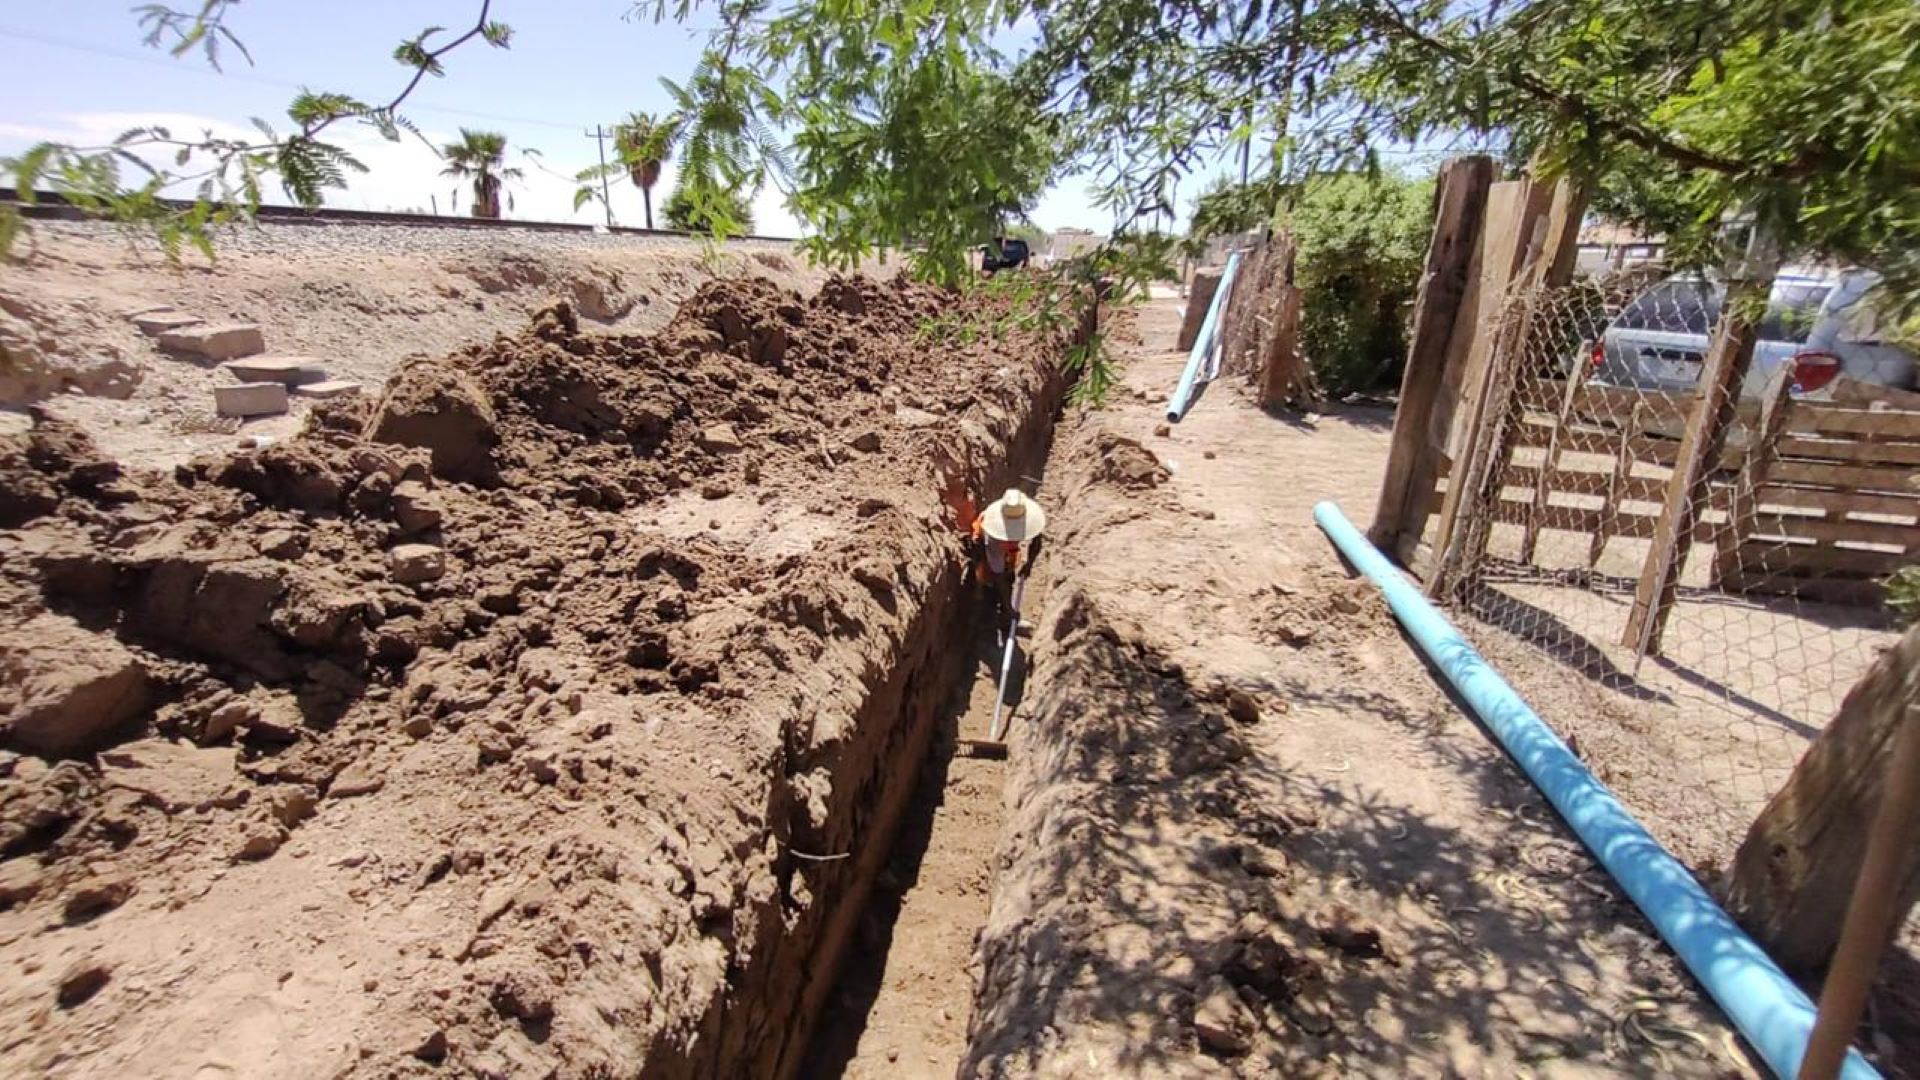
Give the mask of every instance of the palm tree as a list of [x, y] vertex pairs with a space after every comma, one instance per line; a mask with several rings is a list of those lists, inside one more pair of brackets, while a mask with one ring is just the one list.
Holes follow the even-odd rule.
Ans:
[[670, 156], [679, 131], [678, 117], [657, 118], [642, 111], [631, 114], [615, 128], [615, 145], [621, 161], [628, 169], [631, 180], [643, 193], [647, 229], [654, 228], [651, 191], [660, 178], [663, 165]]
[[446, 144], [440, 152], [447, 164], [442, 174], [472, 180], [473, 199], [471, 214], [474, 218], [497, 219], [501, 216], [501, 196], [505, 181], [518, 179], [523, 175], [521, 169], [503, 167], [507, 142], [505, 134], [462, 129], [460, 141]]

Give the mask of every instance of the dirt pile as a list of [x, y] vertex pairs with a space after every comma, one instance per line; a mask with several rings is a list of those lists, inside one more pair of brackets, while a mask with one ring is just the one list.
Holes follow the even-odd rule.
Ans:
[[0, 441], [0, 855], [0, 939], [23, 975], [0, 986], [0, 1014], [19, 1035], [0, 1058], [23, 1074], [62, 1060], [92, 1070], [391, 1075], [452, 1061], [479, 1075], [769, 1073], [791, 1058], [830, 972], [839, 902], [866, 886], [842, 853], [883, 838], [929, 698], [939, 690], [939, 630], [958, 596], [958, 544], [936, 496], [946, 475], [987, 491], [1044, 444], [1061, 340], [1023, 342], [1013, 363], [991, 342], [930, 357], [916, 329], [953, 301], [929, 287], [840, 279], [809, 301], [762, 280], [704, 285], [657, 336], [587, 337], [565, 304], [542, 312], [528, 332], [403, 367], [380, 400], [317, 409], [305, 433], [263, 448], [196, 459], [166, 476], [123, 470], [48, 414]]

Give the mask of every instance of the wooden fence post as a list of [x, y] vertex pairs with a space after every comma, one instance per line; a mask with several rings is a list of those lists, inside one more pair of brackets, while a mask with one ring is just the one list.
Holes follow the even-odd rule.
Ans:
[[1742, 570], [1739, 548], [1755, 530], [1758, 518], [1758, 493], [1766, 481], [1792, 406], [1791, 395], [1793, 364], [1783, 363], [1776, 367], [1763, 394], [1761, 410], [1728, 507], [1729, 524], [1720, 534], [1714, 566], [1714, 581], [1720, 584], [1738, 578]]
[[[1889, 831], [1920, 829], [1920, 808], [1909, 802], [1915, 744], [1920, 743], [1920, 626], [1915, 626], [1876, 660], [1752, 825], [1733, 860], [1726, 898], [1727, 909], [1790, 975], [1811, 979], [1836, 958], [1837, 944], [1854, 929], [1849, 912], [1857, 881], [1883, 893], [1895, 927], [1920, 897], [1920, 843], [1894, 844], [1892, 872], [1867, 883], [1861, 876]], [[1875, 956], [1888, 942], [1883, 932], [1872, 936]]]
[[1429, 415], [1442, 391], [1449, 359], [1460, 354], [1451, 348], [1471, 260], [1480, 240], [1488, 193], [1493, 177], [1493, 161], [1484, 155], [1450, 158], [1441, 168], [1435, 194], [1435, 222], [1415, 303], [1412, 332], [1383, 487], [1369, 533], [1374, 544], [1391, 554], [1401, 550], [1402, 534], [1411, 533], [1416, 544], [1438, 475], [1438, 453], [1429, 434]]
[[1697, 516], [1709, 493], [1709, 479], [1718, 462], [1736, 412], [1739, 393], [1750, 368], [1759, 321], [1765, 309], [1780, 259], [1773, 229], [1766, 222], [1756, 227], [1746, 258], [1740, 259], [1730, 277], [1723, 313], [1712, 338], [1699, 380], [1696, 400], [1665, 495], [1621, 642], [1642, 656], [1657, 652], [1691, 545]]
[[1525, 364], [1539, 290], [1568, 285], [1576, 261], [1578, 231], [1587, 199], [1585, 186], [1563, 178], [1550, 192], [1528, 182], [1519, 224], [1516, 269], [1510, 279], [1521, 298], [1518, 313], [1500, 323], [1486, 351], [1477, 383], [1471, 388], [1475, 407], [1461, 440], [1435, 542], [1435, 558], [1426, 582], [1427, 595], [1438, 598], [1453, 592], [1463, 571], [1478, 562], [1491, 535], [1491, 503], [1497, 499], [1511, 454], [1514, 395]]
[[[1920, 847], [1920, 716], [1914, 715], [1920, 704], [1909, 694], [1906, 721], [1896, 725], [1879, 811], [1875, 814], [1838, 943], [1823, 986], [1817, 1017], [1797, 1080], [1830, 1080], [1838, 1076], [1883, 955], [1914, 897], [1911, 882], [1902, 880], [1911, 852]], [[1920, 657], [1909, 661], [1920, 666]]]
[[1301, 291], [1294, 283], [1295, 247], [1291, 233], [1282, 233], [1273, 238], [1275, 266], [1271, 275], [1275, 278], [1273, 303], [1266, 317], [1269, 321], [1261, 328], [1256, 355], [1256, 367], [1260, 380], [1259, 403], [1262, 408], [1278, 408], [1290, 399], [1308, 401], [1318, 398], [1311, 372], [1303, 363], [1298, 351], [1298, 327], [1302, 296]]

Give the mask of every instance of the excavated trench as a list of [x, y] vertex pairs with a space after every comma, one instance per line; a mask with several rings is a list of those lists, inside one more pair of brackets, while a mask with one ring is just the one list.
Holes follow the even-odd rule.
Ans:
[[[92, 973], [84, 999], [50, 974], [0, 993], [0, 1019], [34, 1034], [0, 1051], [0, 1072], [38, 1073], [79, 1053], [91, 1071], [251, 1071], [260, 1075], [418, 1075], [443, 1064], [481, 1075], [814, 1076], [863, 1025], [839, 973], [873, 978], [875, 889], [894, 907], [962, 723], [995, 666], [942, 484], [982, 502], [1043, 468], [1066, 385], [1054, 360], [1070, 335], [929, 350], [921, 331], [954, 300], [920, 285], [839, 279], [808, 299], [750, 281], [705, 286], [656, 337], [584, 335], [564, 305], [542, 313], [527, 333], [402, 368], [379, 399], [322, 412], [306, 433], [278, 445], [197, 459], [168, 477], [126, 472], [50, 417], [0, 445], [0, 613], [23, 632], [0, 634], [0, 661], [34, 675], [2, 693], [0, 939], [21, 971]], [[957, 1042], [968, 1019], [965, 989], [943, 1022]], [[87, 708], [93, 686], [121, 692], [110, 716]], [[964, 954], [937, 981], [966, 986]], [[988, 851], [974, 855], [983, 899]], [[144, 986], [183, 988], [156, 1002]]]
[[[854, 738], [833, 763], [833, 790], [854, 792], [852, 807], [830, 811], [833, 830], [808, 836], [826, 854], [811, 862], [810, 889], [834, 899], [809, 942], [795, 942], [795, 952], [804, 952], [797, 981], [784, 970], [766, 988], [796, 1002], [772, 1069], [778, 1077], [862, 1074], [860, 1056], [873, 1057], [873, 1045], [861, 1045], [892, 949], [914, 950], [921, 944], [899, 935], [902, 888], [924, 874], [933, 819], [953, 771], [959, 739], [986, 740], [999, 650], [983, 646], [995, 637], [985, 595], [970, 579], [971, 566], [946, 563], [900, 650], [900, 660], [858, 713]], [[969, 474], [966, 488], [982, 500], [1016, 485], [1030, 492], [1048, 457], [1066, 383], [1051, 374], [1012, 418], [1004, 455]], [[963, 954], [941, 976], [954, 1004], [921, 1021], [937, 1027], [947, 1045], [928, 1060], [956, 1063], [967, 1025], [971, 988]], [[941, 867], [948, 874], [975, 877], [984, 919], [985, 880], [996, 835], [989, 833], [964, 865]], [[977, 771], [990, 778], [992, 802], [998, 803], [999, 762], [982, 761]], [[937, 933], [961, 933], [970, 944], [974, 926], [926, 928]], [[900, 1048], [882, 1046], [883, 1064], [890, 1067]]]

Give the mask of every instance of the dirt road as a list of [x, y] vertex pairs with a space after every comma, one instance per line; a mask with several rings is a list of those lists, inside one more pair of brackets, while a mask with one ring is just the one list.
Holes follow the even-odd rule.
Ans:
[[1351, 580], [1308, 516], [1314, 501], [1332, 497], [1364, 519], [1374, 497], [1391, 418], [1384, 410], [1344, 409], [1302, 420], [1265, 415], [1231, 382], [1215, 384], [1183, 424], [1156, 435], [1182, 357], [1169, 351], [1176, 309], [1164, 301], [1144, 311], [1118, 406], [1063, 423], [1045, 491], [1059, 534], [1038, 571], [1050, 588], [1038, 631], [1030, 702], [1012, 735], [1006, 844], [980, 949], [984, 978], [965, 1076], [1226, 1076], [1722, 1075], [1741, 1067], [1723, 1023], [1521, 776], [1434, 683], [1368, 584]]

